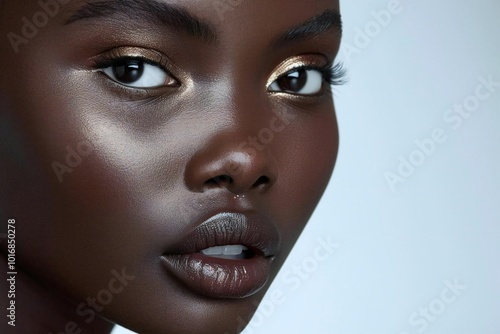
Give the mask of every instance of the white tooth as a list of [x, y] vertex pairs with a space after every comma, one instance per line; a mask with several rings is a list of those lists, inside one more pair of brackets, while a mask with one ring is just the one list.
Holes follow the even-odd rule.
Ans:
[[226, 255], [237, 255], [241, 254], [244, 249], [246, 249], [247, 248], [241, 245], [229, 245], [224, 247], [224, 251], [223, 254]]
[[206, 255], [240, 255], [243, 251], [248, 249], [247, 247], [240, 245], [226, 245], [224, 246], [217, 246], [208, 248], [201, 250], [202, 253]]
[[201, 252], [206, 255], [222, 255], [224, 250], [224, 246], [215, 246], [217, 247], [212, 247], [204, 249]]

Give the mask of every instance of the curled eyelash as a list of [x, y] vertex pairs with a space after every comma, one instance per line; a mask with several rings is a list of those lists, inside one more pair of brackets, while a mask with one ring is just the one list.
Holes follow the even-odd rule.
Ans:
[[342, 62], [338, 62], [340, 63], [337, 63], [333, 66], [329, 68], [328, 72], [325, 74], [327, 75], [326, 79], [329, 84], [333, 86], [338, 86], [346, 84], [348, 80], [347, 79], [347, 74], [348, 72], [346, 68]]

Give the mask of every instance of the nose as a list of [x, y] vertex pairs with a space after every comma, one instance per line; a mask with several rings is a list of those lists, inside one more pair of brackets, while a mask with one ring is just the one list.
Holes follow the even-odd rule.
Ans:
[[189, 189], [196, 192], [203, 192], [209, 189], [218, 188], [225, 189], [236, 195], [242, 195], [250, 192], [263, 193], [269, 190], [274, 184], [278, 177], [278, 167], [276, 161], [268, 147], [252, 147], [250, 142], [244, 140], [238, 139], [242, 135], [234, 133], [234, 136], [217, 136], [211, 139], [209, 143], [202, 150], [198, 151], [195, 155], [188, 163], [185, 174], [185, 181]]

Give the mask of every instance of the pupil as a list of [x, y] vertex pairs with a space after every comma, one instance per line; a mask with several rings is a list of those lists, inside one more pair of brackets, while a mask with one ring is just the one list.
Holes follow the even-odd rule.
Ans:
[[144, 62], [137, 60], [128, 60], [115, 66], [113, 70], [117, 80], [124, 83], [132, 83], [140, 79], [143, 73], [144, 69]]
[[284, 91], [298, 92], [304, 88], [306, 84], [307, 80], [307, 71], [304, 69], [303, 69], [287, 74], [278, 80], [278, 83], [281, 89], [286, 90]]

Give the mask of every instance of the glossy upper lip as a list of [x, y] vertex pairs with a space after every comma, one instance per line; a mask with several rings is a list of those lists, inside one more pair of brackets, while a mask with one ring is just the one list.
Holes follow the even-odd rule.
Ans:
[[242, 245], [248, 248], [258, 255], [269, 257], [275, 256], [279, 252], [281, 243], [280, 236], [275, 223], [265, 216], [256, 212], [245, 213], [229, 212], [222, 212], [214, 215], [201, 223], [191, 230], [176, 244], [168, 248], [164, 255], [176, 255], [198, 253], [202, 250], [210, 247], [228, 245]]

